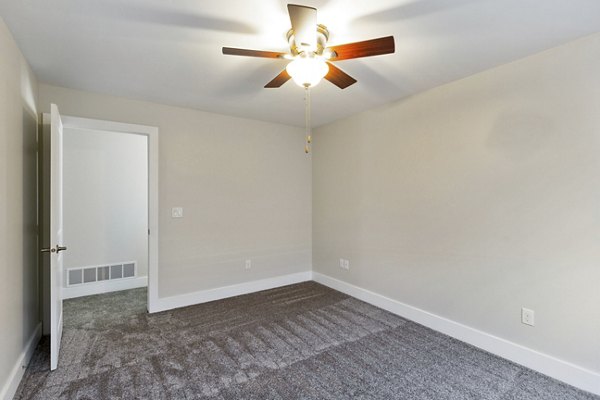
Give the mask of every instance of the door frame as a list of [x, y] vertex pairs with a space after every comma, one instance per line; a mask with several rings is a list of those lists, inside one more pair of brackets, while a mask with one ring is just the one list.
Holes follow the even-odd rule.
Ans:
[[147, 309], [151, 313], [156, 311], [158, 304], [158, 282], [159, 276], [158, 271], [159, 251], [158, 246], [159, 240], [159, 195], [158, 191], [159, 185], [159, 128], [150, 126], [118, 122], [85, 118], [62, 115], [63, 129], [93, 130], [99, 132], [115, 132], [119, 133], [143, 135], [147, 137], [148, 165], [148, 290]]

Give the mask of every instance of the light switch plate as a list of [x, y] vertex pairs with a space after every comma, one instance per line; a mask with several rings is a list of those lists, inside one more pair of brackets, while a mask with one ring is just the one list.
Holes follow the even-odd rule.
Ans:
[[182, 218], [183, 216], [183, 208], [181, 207], [173, 207], [171, 211], [171, 214], [172, 218]]

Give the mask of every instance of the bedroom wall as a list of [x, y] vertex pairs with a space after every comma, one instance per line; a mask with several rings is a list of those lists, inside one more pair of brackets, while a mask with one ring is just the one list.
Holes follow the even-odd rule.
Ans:
[[[227, 116], [51, 86], [41, 84], [40, 89], [40, 106], [47, 113], [51, 102], [58, 104], [61, 114], [159, 127], [159, 297], [167, 297], [311, 270], [311, 160], [304, 155], [303, 129]], [[183, 219], [171, 219], [171, 207], [183, 207]], [[245, 259], [252, 259], [252, 269], [245, 269]]]
[[11, 34], [0, 17], [0, 277], [0, 398], [11, 397], [23, 373], [22, 364], [28, 361], [27, 356], [39, 337], [39, 322], [37, 226], [37, 191], [36, 187], [37, 167], [37, 81], [13, 39]]
[[[324, 126], [315, 131], [313, 154], [313, 269], [318, 272], [600, 373], [600, 205], [600, 35], [595, 35], [435, 89], [413, 97]], [[536, 327], [521, 324], [521, 307], [535, 310]], [[350, 260], [349, 271], [339, 268], [340, 257]]]

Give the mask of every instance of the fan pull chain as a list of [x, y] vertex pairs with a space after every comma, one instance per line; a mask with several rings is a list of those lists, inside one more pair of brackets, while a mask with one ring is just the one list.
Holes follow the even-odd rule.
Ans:
[[311, 109], [310, 90], [309, 86], [305, 86], [305, 114], [306, 136], [305, 153], [308, 154], [311, 152], [311, 144], [312, 140], [311, 131]]

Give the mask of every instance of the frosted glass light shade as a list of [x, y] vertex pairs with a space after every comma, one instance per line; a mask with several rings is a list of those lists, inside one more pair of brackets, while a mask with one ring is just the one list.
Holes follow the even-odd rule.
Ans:
[[329, 71], [329, 67], [323, 59], [314, 57], [298, 57], [288, 64], [286, 68], [287, 72], [292, 78], [296, 84], [302, 87], [311, 87], [317, 85], [321, 80]]

